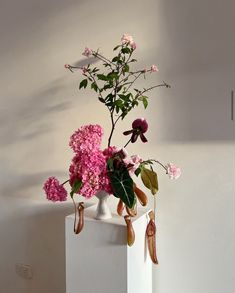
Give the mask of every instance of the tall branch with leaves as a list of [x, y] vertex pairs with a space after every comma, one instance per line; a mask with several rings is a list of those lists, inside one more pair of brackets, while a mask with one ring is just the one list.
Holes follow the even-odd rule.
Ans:
[[79, 88], [82, 89], [82, 88], [86, 89], [88, 85], [98, 94], [99, 101], [105, 105], [110, 113], [111, 129], [108, 141], [108, 146], [110, 146], [115, 127], [118, 122], [126, 117], [128, 113], [141, 103], [142, 103], [145, 109], [148, 107], [148, 96], [144, 95], [155, 88], [162, 87], [168, 88], [171, 86], [164, 82], [147, 88], [141, 89], [133, 88], [136, 81], [142, 76], [146, 79], [146, 75], [158, 71], [156, 65], [152, 65], [149, 69], [143, 69], [136, 71], [131, 71], [131, 65], [137, 61], [136, 59], [132, 58], [136, 45], [128, 39], [122, 39], [122, 44], [115, 46], [113, 51], [117, 54], [110, 60], [98, 52], [86, 47], [83, 53], [86, 57], [92, 56], [102, 61], [102, 64], [106, 69], [105, 73], [96, 67], [92, 67], [90, 63], [85, 67], [77, 67], [66, 64], [65, 67], [73, 72], [76, 69], [82, 69], [82, 74], [86, 77], [80, 83]]

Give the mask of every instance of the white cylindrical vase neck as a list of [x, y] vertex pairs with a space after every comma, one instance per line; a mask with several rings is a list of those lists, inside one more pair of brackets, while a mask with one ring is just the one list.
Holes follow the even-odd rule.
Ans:
[[109, 199], [109, 194], [105, 191], [101, 190], [103, 191], [99, 191], [96, 195], [99, 201], [98, 202], [96, 213], [96, 217], [94, 217], [98, 220], [106, 220], [112, 218], [112, 215], [109, 207], [107, 203], [108, 197]]

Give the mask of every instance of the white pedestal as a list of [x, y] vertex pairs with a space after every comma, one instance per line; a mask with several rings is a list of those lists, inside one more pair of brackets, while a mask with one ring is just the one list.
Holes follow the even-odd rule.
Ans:
[[147, 213], [138, 211], [138, 216], [133, 219], [133, 225], [135, 232], [135, 242], [132, 247], [128, 247], [126, 243], [126, 225], [124, 219], [113, 213], [113, 219], [102, 221], [94, 220], [96, 205], [85, 209], [85, 224], [83, 230], [79, 235], [75, 235], [73, 231], [74, 215], [70, 215], [66, 217], [66, 293], [152, 293], [152, 264], [147, 249], [145, 238], [145, 234], [147, 223]]

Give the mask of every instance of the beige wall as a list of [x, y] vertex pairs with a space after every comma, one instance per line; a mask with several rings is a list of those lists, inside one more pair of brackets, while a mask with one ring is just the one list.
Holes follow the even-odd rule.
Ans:
[[[112, 47], [124, 32], [129, 32], [135, 37], [138, 47], [136, 55], [142, 66], [156, 63], [161, 71], [149, 79], [148, 84], [164, 80], [172, 84], [172, 90], [162, 89], [152, 94], [150, 106], [145, 113], [140, 109], [134, 113], [118, 128], [119, 132], [128, 127], [135, 116], [146, 116], [150, 123], [149, 142], [144, 149], [141, 143], [129, 149], [147, 158], [156, 157], [164, 162], [173, 161], [184, 169], [182, 177], [178, 182], [170, 182], [159, 169], [160, 189], [158, 200], [158, 247], [160, 264], [154, 271], [156, 293], [210, 293], [233, 292], [235, 285], [234, 275], [235, 267], [234, 251], [235, 247], [234, 220], [235, 199], [234, 166], [234, 156], [235, 122], [230, 121], [229, 94], [235, 84], [234, 37], [235, 22], [234, 13], [235, 1], [189, 0], [126, 1], [42, 0], [0, 0], [0, 66], [1, 70], [0, 87], [0, 235], [0, 285], [4, 293], [65, 292], [64, 267], [64, 216], [72, 211], [72, 204], [52, 204], [45, 201], [41, 186], [46, 177], [53, 173], [65, 180], [71, 153], [67, 146], [68, 138], [73, 131], [82, 124], [99, 122], [106, 130], [106, 140], [109, 127], [106, 112], [95, 99], [93, 93], [78, 92], [77, 86], [80, 76], [70, 74], [63, 69], [63, 64], [82, 60], [81, 52], [86, 45], [95, 48], [101, 47], [104, 53], [110, 54]], [[30, 281], [21, 280], [15, 273], [14, 267], [18, 262], [32, 265], [35, 277]], [[120, 144], [122, 137], [117, 136], [113, 143]]]

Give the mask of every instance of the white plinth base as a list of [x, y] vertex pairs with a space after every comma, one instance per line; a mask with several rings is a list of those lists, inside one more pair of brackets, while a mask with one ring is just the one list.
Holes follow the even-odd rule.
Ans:
[[145, 238], [145, 232], [147, 224], [147, 213], [139, 212], [137, 217], [133, 219], [133, 225], [136, 236], [135, 242], [132, 247], [128, 247], [126, 243], [126, 225], [124, 219], [114, 214], [112, 219], [101, 221], [93, 219], [95, 218], [96, 205], [85, 209], [85, 224], [83, 230], [78, 236], [73, 233], [74, 215], [66, 216], [66, 293], [152, 293], [152, 264], [148, 254]]

